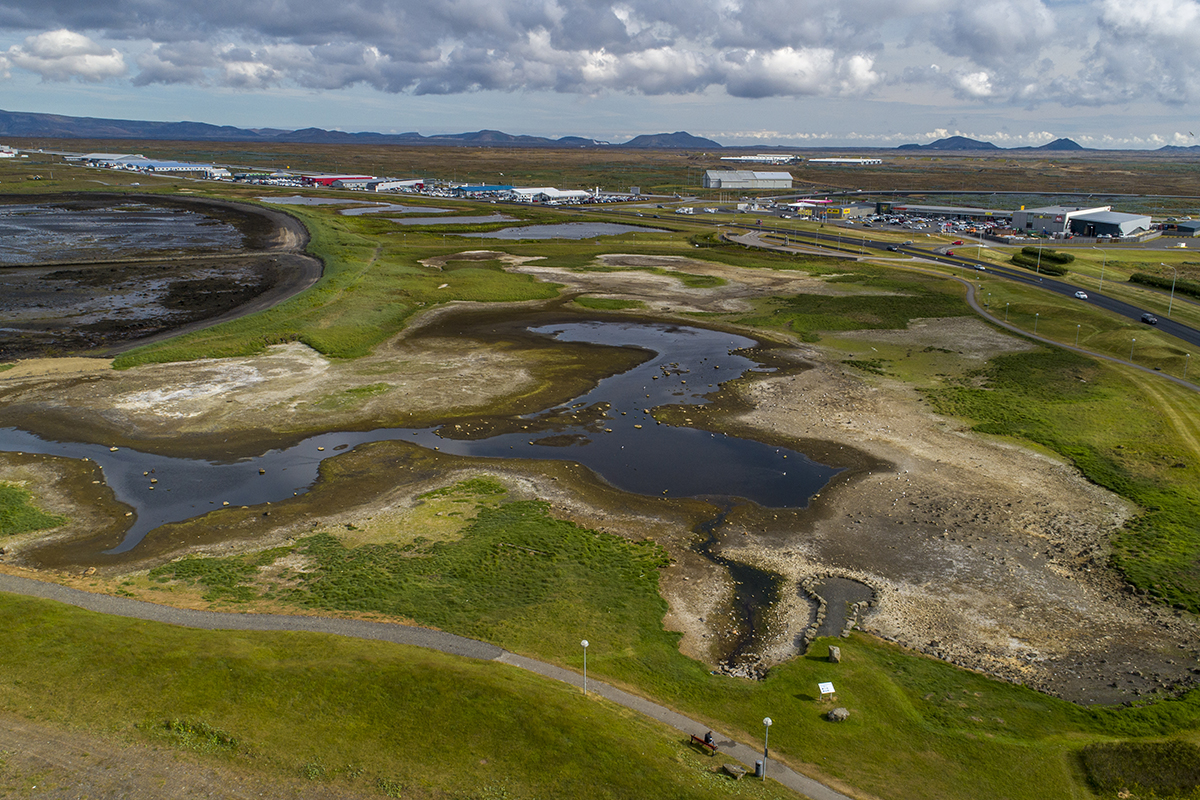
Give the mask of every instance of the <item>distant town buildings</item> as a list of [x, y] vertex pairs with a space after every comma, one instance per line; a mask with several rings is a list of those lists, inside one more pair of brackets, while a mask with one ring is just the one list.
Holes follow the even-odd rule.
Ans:
[[825, 165], [840, 165], [859, 166], [880, 165], [883, 163], [882, 159], [876, 158], [818, 158], [814, 159], [809, 159], [808, 164]]

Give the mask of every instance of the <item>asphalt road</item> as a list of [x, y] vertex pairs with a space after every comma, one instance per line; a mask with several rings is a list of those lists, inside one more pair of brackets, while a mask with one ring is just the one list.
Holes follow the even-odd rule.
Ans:
[[[1139, 323], [1144, 313], [1151, 313], [1158, 318], [1157, 328], [1162, 331], [1200, 349], [1200, 330], [1178, 322], [1164, 315], [1141, 308], [1094, 291], [1022, 269], [1000, 266], [965, 256], [958, 252], [952, 256], [937, 251], [955, 248], [926, 249], [914, 246], [898, 246], [893, 242], [881, 242], [866, 238], [860, 230], [842, 230], [840, 237], [840, 252], [851, 252], [861, 247], [873, 254], [894, 252], [932, 262], [968, 269], [984, 266], [983, 273], [1070, 297], [1082, 289], [1089, 297], [1078, 302], [1087, 303]], [[753, 225], [723, 225], [723, 227], [736, 228], [749, 232], [785, 236], [799, 244], [811, 245], [821, 243], [828, 247], [836, 247], [839, 238], [837, 233], [814, 234], [810, 232]], [[1190, 301], [1176, 295], [1173, 302], [1177, 305]], [[966, 244], [961, 247], [962, 251], [970, 251], [974, 245]], [[896, 247], [897, 251], [889, 251], [888, 247]]]

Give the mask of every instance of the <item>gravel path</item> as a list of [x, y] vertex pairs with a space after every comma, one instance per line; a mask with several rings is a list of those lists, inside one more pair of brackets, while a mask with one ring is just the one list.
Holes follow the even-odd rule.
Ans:
[[[582, 688], [582, 677], [575, 672], [509, 652], [493, 645], [440, 631], [394, 623], [288, 615], [226, 613], [174, 608], [133, 599], [92, 593], [12, 575], [0, 574], [0, 591], [57, 601], [93, 612], [205, 630], [297, 631], [320, 633], [418, 646], [458, 656], [499, 662]], [[662, 722], [686, 734], [703, 735], [708, 729], [702, 724], [643, 698], [592, 679], [587, 682], [588, 692]], [[833, 790], [774, 761], [768, 761], [767, 772], [772, 779], [813, 800], [851, 800], [847, 796]], [[763, 759], [761, 752], [714, 730], [719, 754], [740, 762], [753, 771], [755, 761]]]

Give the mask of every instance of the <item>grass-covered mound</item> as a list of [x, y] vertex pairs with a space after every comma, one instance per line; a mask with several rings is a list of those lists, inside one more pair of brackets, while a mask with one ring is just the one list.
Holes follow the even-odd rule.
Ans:
[[45, 512], [30, 503], [31, 494], [18, 486], [8, 483], [0, 482], [0, 537], [56, 527], [66, 522], [66, 517]]

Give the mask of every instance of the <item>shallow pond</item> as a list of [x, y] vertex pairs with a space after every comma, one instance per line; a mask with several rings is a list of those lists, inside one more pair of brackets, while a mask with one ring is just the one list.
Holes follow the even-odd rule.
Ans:
[[456, 234], [465, 237], [487, 238], [511, 240], [532, 239], [566, 239], [577, 240], [601, 236], [617, 235], [630, 232], [661, 233], [667, 231], [643, 227], [610, 223], [590, 223], [577, 222], [558, 224], [538, 225], [504, 229], [496, 232]]
[[126, 202], [104, 207], [82, 207], [78, 205], [49, 203], [0, 205], [0, 263], [15, 264], [78, 261], [112, 258], [114, 254], [133, 252], [148, 256], [182, 250], [229, 250], [243, 245], [243, 234], [233, 225], [193, 211], [149, 205], [137, 202]]
[[532, 328], [533, 332], [564, 341], [642, 348], [654, 355], [634, 368], [603, 380], [591, 391], [565, 404], [521, 418], [528, 430], [475, 439], [457, 438], [458, 430], [442, 428], [398, 429], [320, 434], [291, 447], [232, 463], [167, 457], [91, 444], [50, 442], [16, 429], [0, 429], [0, 449], [90, 459], [100, 465], [117, 499], [134, 507], [137, 517], [114, 554], [135, 548], [148, 532], [165, 523], [184, 520], [221, 507], [277, 502], [309, 490], [322, 460], [365, 442], [401, 439], [446, 453], [483, 457], [569, 460], [582, 464], [619, 489], [645, 495], [677, 497], [743, 498], [768, 507], [803, 507], [839, 470], [816, 462], [799, 452], [698, 429], [658, 424], [649, 412], [657, 405], [703, 405], [721, 382], [733, 379], [760, 365], [736, 351], [756, 345], [752, 339], [705, 329], [661, 324], [590, 321]]

